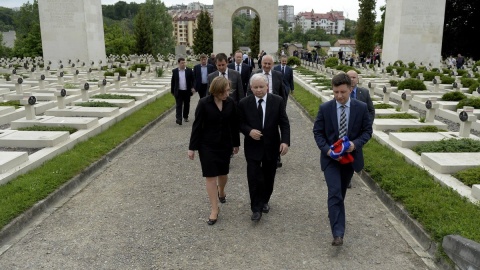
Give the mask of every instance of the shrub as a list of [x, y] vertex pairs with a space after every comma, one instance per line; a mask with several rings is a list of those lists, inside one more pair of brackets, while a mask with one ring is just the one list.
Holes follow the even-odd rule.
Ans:
[[477, 83], [478, 85], [478, 80], [471, 78], [461, 78], [460, 81], [463, 87], [468, 88], [474, 84]]
[[407, 113], [400, 113], [400, 114], [382, 115], [376, 116], [376, 118], [389, 119], [417, 119], [417, 117]]
[[71, 134], [77, 131], [77, 129], [70, 127], [65, 126], [51, 127], [47, 126], [43, 126], [33, 125], [35, 126], [18, 128], [18, 130], [25, 131], [68, 131], [70, 135]]
[[465, 94], [461, 92], [453, 91], [455, 92], [449, 92], [444, 94], [441, 98], [441, 100], [446, 101], [459, 101], [463, 99], [467, 98]]
[[407, 89], [416, 90], [425, 90], [427, 89], [425, 84], [421, 80], [413, 78], [408, 78], [410, 79], [406, 79], [398, 84], [398, 89], [401, 90]]
[[393, 87], [399, 86], [398, 85], [398, 81], [396, 80], [389, 80], [390, 85]]
[[442, 75], [440, 76], [441, 84], [453, 84], [454, 81], [455, 83], [455, 79], [449, 76], [446, 75]]
[[477, 82], [473, 84], [469, 87], [469, 93], [471, 94], [475, 91], [477, 91], [477, 88], [480, 87], [480, 83], [478, 82]]
[[460, 171], [454, 174], [453, 176], [458, 179], [466, 185], [472, 187], [472, 185], [476, 184], [480, 184], [480, 167], [477, 167], [473, 168]]
[[452, 152], [450, 153], [473, 152], [480, 152], [480, 140], [475, 140], [468, 138], [457, 139], [455, 138], [450, 139], [446, 139], [439, 141], [434, 141], [420, 144], [412, 148], [413, 151], [420, 155], [424, 152], [434, 152], [447, 153]]
[[374, 104], [374, 108], [377, 109], [384, 109], [395, 108], [392, 105], [383, 103], [379, 103], [381, 104]]
[[78, 103], [74, 104], [77, 106], [88, 107], [119, 107], [111, 103], [105, 102], [80, 102], [82, 103]]
[[156, 72], [157, 76], [158, 77], [162, 77], [164, 72], [163, 68], [157, 68]]
[[135, 98], [129, 95], [110, 94], [98, 94], [93, 96], [92, 97], [92, 98], [103, 99], [133, 99]]
[[464, 107], [465, 106], [470, 106], [476, 109], [480, 109], [480, 98], [476, 97], [470, 97], [472, 98], [467, 98], [459, 101], [459, 102], [457, 105], [457, 109], [460, 109]]
[[292, 56], [291, 56], [287, 58], [287, 65], [292, 66], [299, 66], [301, 65], [301, 61], [298, 57]]
[[334, 57], [329, 57], [331, 58], [327, 58], [325, 62], [325, 66], [331, 68], [336, 67], [338, 64], [338, 58]]
[[424, 72], [423, 71], [423, 76], [425, 81], [432, 81], [435, 77], [436, 76], [440, 76], [441, 74], [436, 72], [428, 71]]
[[447, 131], [445, 130], [440, 130], [438, 127], [434, 126], [422, 126], [424, 127], [412, 128], [402, 128], [397, 131], [400, 132], [432, 132]]
[[134, 64], [128, 69], [135, 71], [138, 69], [136, 68], [141, 68], [142, 71], [145, 71], [147, 64], [143, 63], [139, 63], [141, 64]]

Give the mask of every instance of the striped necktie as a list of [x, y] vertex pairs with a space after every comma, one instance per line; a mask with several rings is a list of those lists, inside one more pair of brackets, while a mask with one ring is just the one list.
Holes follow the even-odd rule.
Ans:
[[341, 138], [345, 136], [347, 132], [347, 121], [346, 116], [345, 105], [341, 105], [340, 123], [339, 134], [339, 138]]

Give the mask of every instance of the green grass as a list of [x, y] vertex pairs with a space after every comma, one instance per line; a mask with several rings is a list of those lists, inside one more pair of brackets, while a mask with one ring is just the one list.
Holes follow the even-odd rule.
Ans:
[[99, 101], [92, 102], [88, 101], [90, 102], [83, 102], [74, 104], [77, 106], [88, 107], [119, 107], [111, 103], [107, 102]]
[[18, 130], [23, 131], [67, 131], [71, 134], [77, 131], [77, 129], [70, 127], [63, 126], [55, 127], [42, 126], [34, 125], [35, 126], [28, 127], [18, 128]]
[[376, 116], [375, 118], [386, 119], [418, 119], [418, 117], [412, 115], [407, 113], [401, 113], [399, 114], [381, 115]]
[[480, 152], [480, 141], [467, 138], [458, 139], [454, 138], [449, 139], [445, 139], [440, 141], [435, 141], [419, 144], [411, 149], [420, 155], [424, 152], [438, 152], [445, 153], [452, 152], [450, 153], [469, 152]]
[[0, 102], [0, 106], [14, 106], [16, 110], [17, 109], [23, 106], [21, 104], [20, 106], [20, 101], [18, 100], [10, 100], [12, 101]]
[[422, 126], [424, 127], [412, 128], [402, 128], [397, 131], [400, 132], [443, 132], [448, 130], [439, 129], [438, 127], [434, 126]]
[[[373, 138], [363, 147], [365, 162], [365, 171], [389, 194], [398, 202], [403, 205], [410, 216], [418, 221], [437, 244], [439, 250], [436, 256], [441, 256], [449, 260], [447, 256], [443, 251], [441, 245], [444, 235], [456, 234], [480, 243], [480, 231], [477, 226], [480, 222], [480, 206], [472, 203], [450, 188], [441, 185], [437, 182], [425, 171], [406, 162], [404, 157], [383, 146]], [[306, 110], [314, 120], [320, 103], [308, 101], [297, 100]], [[475, 176], [480, 175], [480, 168], [470, 173]], [[301, 90], [295, 86], [296, 91]]]
[[98, 94], [93, 96], [90, 98], [107, 99], [133, 99], [135, 98], [129, 95], [110, 94]]
[[381, 103], [379, 104], [374, 104], [374, 108], [377, 109], [386, 109], [393, 108], [395, 107], [389, 104]]
[[30, 208], [39, 201], [46, 198], [50, 194], [90, 165], [101, 158], [106, 154], [146, 125], [154, 120], [174, 105], [175, 101], [172, 95], [165, 95], [152, 103], [147, 105], [136, 112], [117, 123], [102, 133], [85, 141], [76, 144], [73, 149], [59, 155], [46, 162], [41, 166], [20, 176], [6, 184], [0, 186], [0, 227], [2, 228], [19, 215]]
[[314, 116], [315, 117], [318, 110], [319, 105], [322, 103], [320, 98], [317, 97], [308, 91], [303, 88], [298, 84], [295, 81], [294, 86], [295, 88], [294, 93], [292, 96], [301, 104], [302, 104], [309, 114]]
[[468, 169], [460, 171], [454, 174], [455, 179], [456, 178], [462, 182], [466, 185], [472, 187], [472, 185], [476, 184], [480, 184], [480, 167], [476, 167], [474, 168]]

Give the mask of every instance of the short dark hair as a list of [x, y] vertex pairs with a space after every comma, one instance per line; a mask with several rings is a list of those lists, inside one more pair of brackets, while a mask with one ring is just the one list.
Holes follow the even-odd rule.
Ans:
[[219, 61], [226, 61], [227, 63], [228, 58], [226, 54], [224, 53], [218, 53], [215, 57], [215, 63]]
[[332, 87], [333, 87], [339, 86], [345, 84], [349, 87], [351, 87], [351, 80], [349, 76], [345, 73], [343, 72], [341, 72], [333, 76], [332, 81]]
[[180, 63], [181, 61], [185, 61], [185, 58], [181, 57], [179, 57], [177, 61], [177, 63]]

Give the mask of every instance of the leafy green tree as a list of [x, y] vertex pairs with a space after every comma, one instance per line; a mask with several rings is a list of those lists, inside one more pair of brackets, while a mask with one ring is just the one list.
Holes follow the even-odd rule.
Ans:
[[359, 18], [357, 23], [356, 36], [356, 46], [357, 52], [364, 52], [367, 54], [373, 52], [374, 47], [375, 43], [374, 37], [375, 25], [375, 21], [376, 15], [375, 8], [376, 0], [359, 0]]
[[206, 10], [202, 10], [197, 20], [197, 27], [194, 31], [194, 39], [193, 43], [192, 48], [195, 54], [199, 54], [203, 53], [209, 55], [213, 52], [213, 31], [210, 16]]
[[237, 45], [233, 47], [233, 51], [234, 51], [240, 46], [249, 46], [250, 44], [250, 32], [252, 28], [252, 21], [251, 17], [250, 17], [245, 14], [240, 14], [239, 16], [235, 16], [232, 21], [233, 31], [232, 30], [233, 36], [231, 37], [235, 40], [232, 42]]
[[134, 22], [134, 28], [135, 46], [134, 51], [138, 54], [153, 54], [152, 39], [151, 33], [148, 28], [148, 24], [145, 13], [145, 7], [142, 7], [135, 17]]
[[122, 24], [122, 22], [118, 22], [110, 26], [104, 25], [104, 30], [106, 53], [108, 55], [121, 55], [123, 54], [128, 55], [134, 53], [135, 43], [135, 39], [129, 31], [128, 27]]
[[381, 22], [377, 23], [375, 27], [374, 37], [375, 43], [380, 44], [378, 45], [383, 45], [383, 37], [385, 21], [385, 12], [386, 8], [385, 5], [383, 6], [381, 6], [380, 9], [382, 13], [381, 20]]
[[0, 7], [0, 32], [4, 32], [9, 31], [14, 29], [13, 22], [14, 11], [12, 9], [3, 7]]
[[145, 16], [147, 23], [147, 29], [149, 32], [152, 44], [152, 54], [155, 55], [159, 54], [165, 55], [174, 52], [174, 48], [175, 44], [174, 40], [172, 18], [169, 14], [163, 2], [159, 0], [146, 0], [144, 5], [145, 9]]
[[259, 47], [260, 39], [260, 20], [258, 14], [254, 19], [252, 23], [252, 29], [250, 33], [250, 47], [253, 58], [254, 57], [258, 55], [260, 51]]
[[19, 11], [15, 14], [14, 21], [16, 33], [16, 38], [13, 51], [14, 56], [19, 57], [31, 57], [40, 56], [43, 54], [41, 40], [41, 34], [39, 16], [38, 5], [38, 1], [34, 0], [32, 4], [29, 2], [23, 4]]

